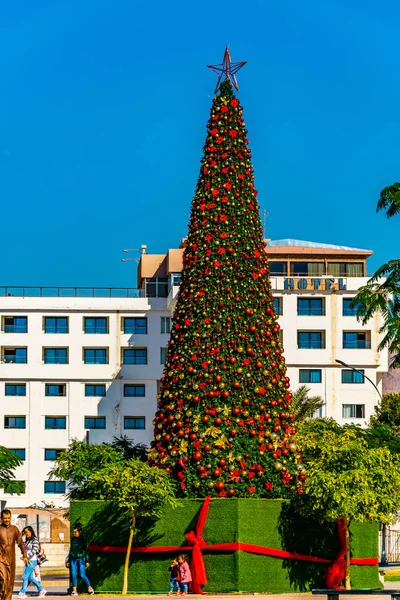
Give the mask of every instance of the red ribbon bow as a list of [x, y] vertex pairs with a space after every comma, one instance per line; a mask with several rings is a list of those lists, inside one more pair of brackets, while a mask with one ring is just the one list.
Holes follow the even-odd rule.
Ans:
[[201, 508], [195, 530], [186, 534], [186, 538], [190, 545], [193, 546], [191, 568], [192, 577], [191, 592], [203, 594], [201, 586], [207, 583], [206, 572], [201, 548], [206, 548], [206, 543], [202, 536], [203, 529], [207, 518], [211, 496], [207, 496]]

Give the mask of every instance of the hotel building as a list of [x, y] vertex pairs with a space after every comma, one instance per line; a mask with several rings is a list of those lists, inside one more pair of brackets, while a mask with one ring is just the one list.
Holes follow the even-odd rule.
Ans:
[[[74, 438], [95, 443], [112, 440], [114, 436], [126, 435], [136, 442], [150, 443], [152, 437], [152, 419], [156, 410], [157, 392], [163, 367], [182, 266], [182, 248], [169, 250], [167, 254], [148, 254], [144, 245], [138, 265], [138, 289], [80, 288], [18, 288], [0, 287], [1, 347], [0, 378], [0, 443], [15, 452], [24, 462], [16, 471], [17, 479], [25, 482], [25, 493], [18, 496], [5, 492], [0, 496], [12, 507], [25, 507], [34, 503], [51, 502], [57, 506], [64, 505], [65, 482], [50, 481], [48, 474], [58, 453]], [[365, 327], [358, 323], [350, 303], [360, 286], [366, 284], [366, 262], [372, 251], [292, 240], [269, 241], [266, 250], [270, 263], [272, 288], [282, 333], [284, 350], [292, 391], [305, 383], [314, 395], [320, 395], [325, 402], [321, 415], [335, 418], [339, 423], [355, 422], [364, 426], [379, 401], [379, 395], [367, 377], [381, 390], [382, 378], [388, 369], [387, 351], [378, 352], [380, 317], [376, 316]]]

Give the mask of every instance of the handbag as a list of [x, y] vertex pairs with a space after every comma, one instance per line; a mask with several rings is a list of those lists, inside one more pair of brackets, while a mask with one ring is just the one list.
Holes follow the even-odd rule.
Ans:
[[45, 562], [48, 560], [40, 544], [40, 548], [39, 553], [37, 559], [37, 564], [40, 566]]

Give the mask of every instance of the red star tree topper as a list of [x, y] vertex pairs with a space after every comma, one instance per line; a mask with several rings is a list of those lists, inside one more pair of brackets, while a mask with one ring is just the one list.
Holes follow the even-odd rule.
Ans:
[[181, 496], [283, 497], [290, 487], [301, 492], [304, 476], [298, 465], [300, 456], [293, 438], [295, 431], [290, 407], [291, 397], [272, 296], [250, 153], [242, 109], [228, 79], [220, 85], [219, 93], [213, 101], [198, 183], [192, 204], [188, 235], [183, 257], [183, 270], [161, 386], [150, 458], [152, 464], [167, 471], [178, 481]]

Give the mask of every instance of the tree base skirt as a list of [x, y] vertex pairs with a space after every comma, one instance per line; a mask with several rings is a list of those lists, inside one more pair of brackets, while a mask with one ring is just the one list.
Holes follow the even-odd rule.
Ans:
[[[309, 556], [335, 561], [339, 544], [335, 523], [306, 522], [295, 514], [287, 501], [256, 499], [212, 499], [202, 536], [206, 545], [202, 550], [207, 580], [202, 590], [209, 593], [277, 593], [300, 592], [324, 586], [324, 576], [331, 563], [263, 555], [246, 551], [206, 549], [208, 545], [240, 543]], [[131, 593], [167, 592], [169, 587], [169, 567], [173, 558], [182, 552], [176, 548], [189, 546], [185, 534], [194, 531], [204, 499], [179, 500], [179, 508], [167, 508], [162, 516], [157, 522], [139, 521], [134, 545], [140, 547], [174, 547], [173, 551], [133, 552], [130, 561], [128, 587]], [[89, 542], [99, 547], [126, 547], [129, 535], [129, 512], [120, 514], [109, 503], [98, 501], [72, 501], [70, 511], [71, 525], [79, 521]], [[90, 553], [89, 579], [97, 592], [121, 592], [125, 553], [110, 550]], [[374, 523], [353, 523], [350, 530], [352, 558], [376, 558], [378, 554], [378, 525]], [[381, 588], [377, 565], [351, 565], [352, 588]], [[185, 550], [190, 562], [192, 552]]]

